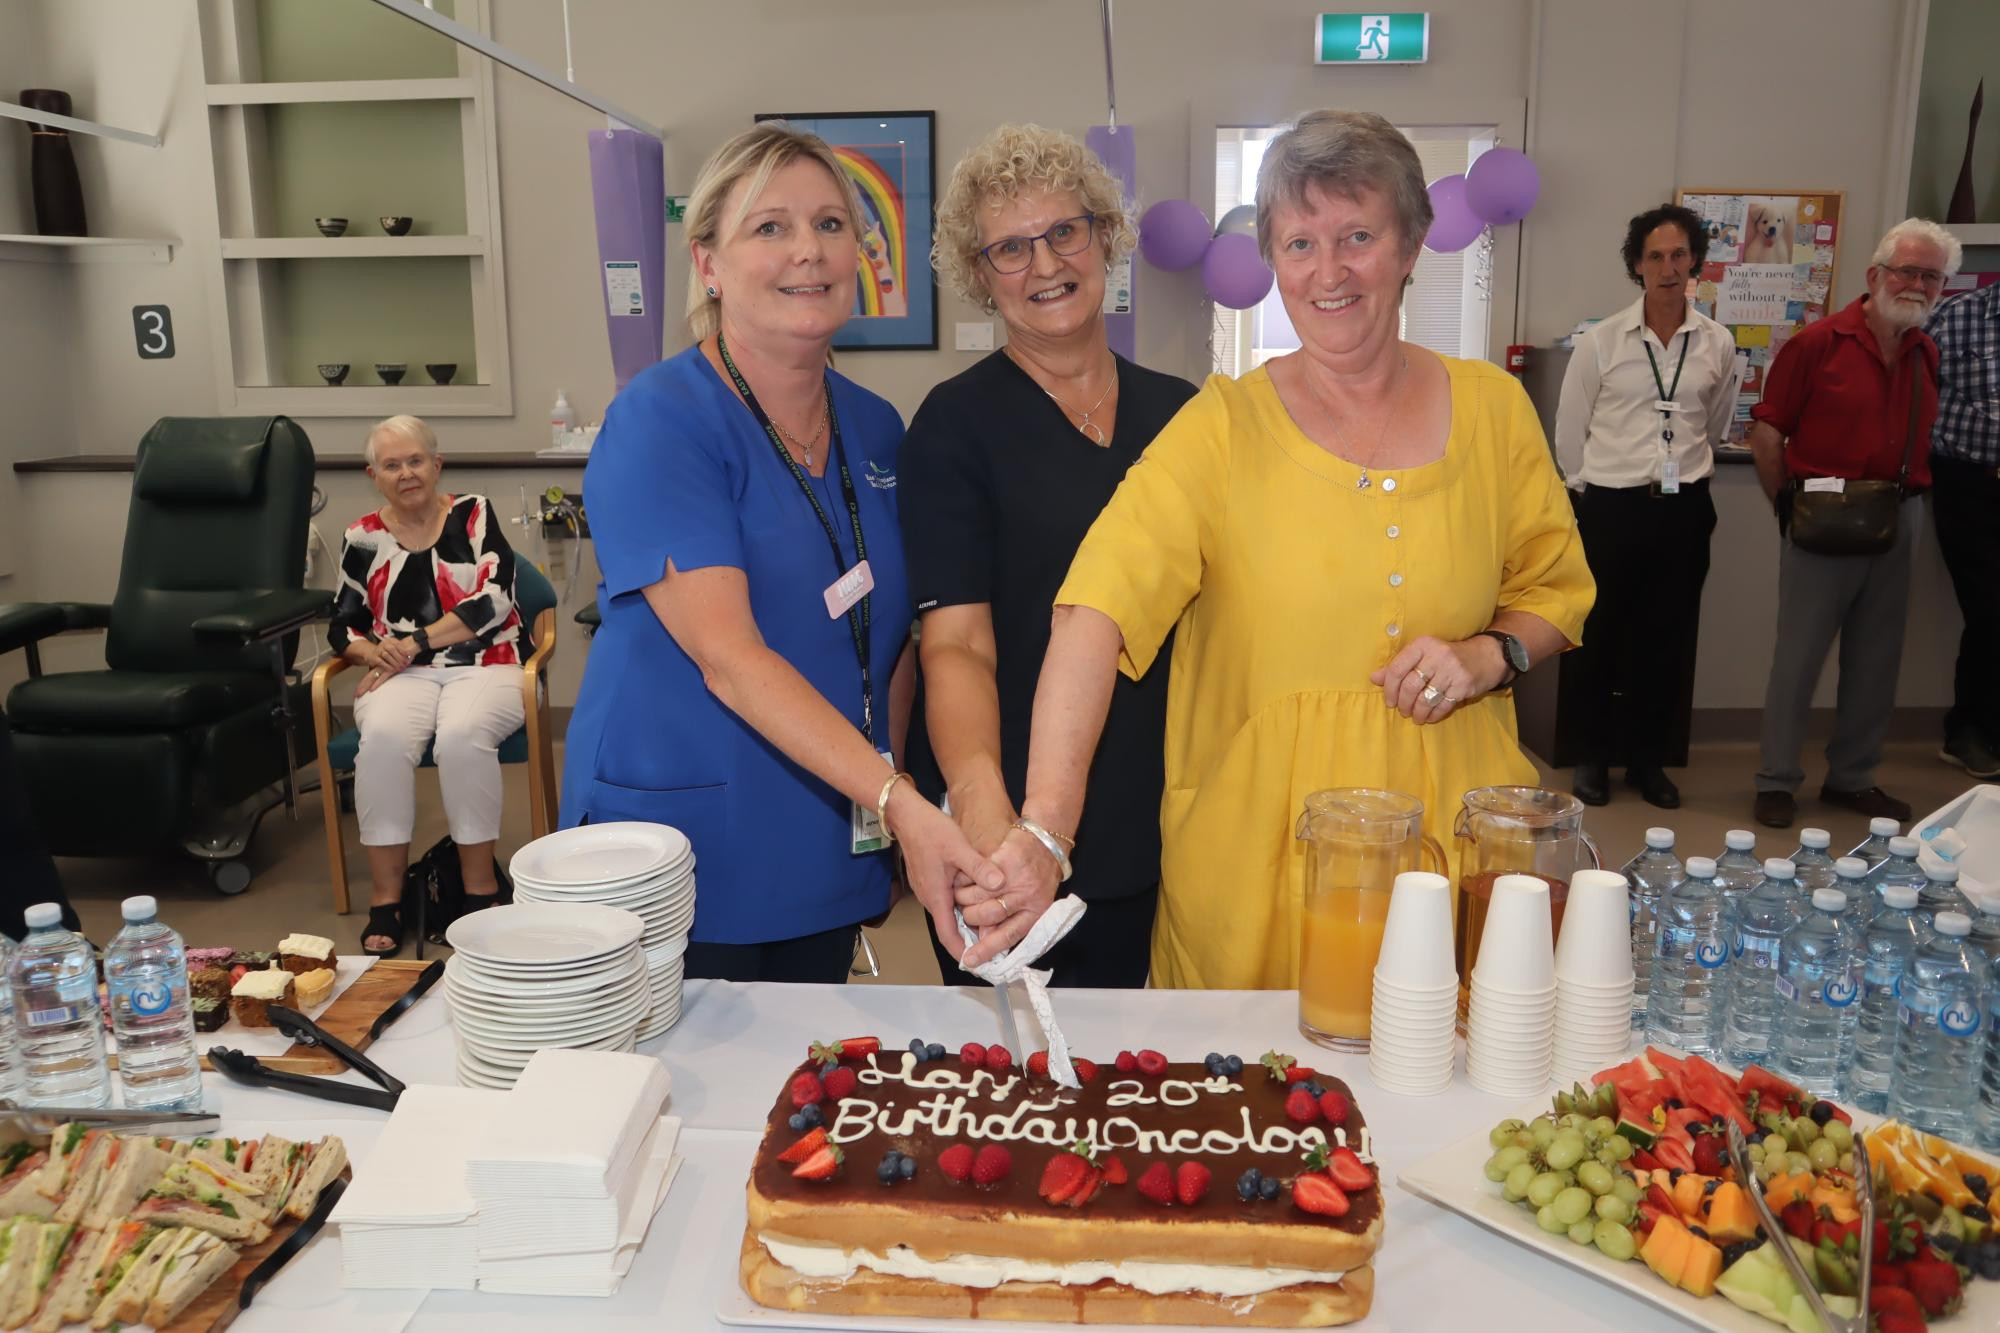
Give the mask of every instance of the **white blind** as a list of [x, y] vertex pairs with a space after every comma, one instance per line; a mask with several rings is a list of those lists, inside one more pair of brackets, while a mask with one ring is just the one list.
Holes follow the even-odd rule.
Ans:
[[[1403, 312], [1404, 338], [1445, 355], [1461, 355], [1461, 328], [1465, 313], [1465, 280], [1470, 248], [1451, 255], [1422, 250], [1413, 272], [1413, 283], [1404, 293]], [[1467, 170], [1469, 155], [1467, 141], [1460, 139], [1419, 140], [1415, 143], [1427, 182]]]

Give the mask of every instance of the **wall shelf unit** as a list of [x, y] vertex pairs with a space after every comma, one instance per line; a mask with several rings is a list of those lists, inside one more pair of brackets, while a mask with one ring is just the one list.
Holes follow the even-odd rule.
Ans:
[[0, 234], [0, 260], [61, 263], [142, 262], [171, 262], [173, 247], [181, 242], [165, 238], [130, 238], [87, 236], [50, 236], [19, 234]]
[[[200, 0], [208, 115], [215, 170], [214, 293], [217, 382], [223, 410], [302, 417], [512, 415], [491, 62], [367, 0]], [[490, 32], [490, 0], [438, 0], [461, 23]], [[427, 362], [457, 365], [454, 383], [432, 385], [423, 370]], [[378, 217], [414, 216], [409, 235], [382, 235]], [[327, 387], [316, 371], [320, 363], [350, 366], [344, 385]], [[348, 218], [347, 234], [326, 238], [315, 226], [319, 216]], [[401, 385], [382, 384], [374, 366], [390, 362], [408, 367]]]

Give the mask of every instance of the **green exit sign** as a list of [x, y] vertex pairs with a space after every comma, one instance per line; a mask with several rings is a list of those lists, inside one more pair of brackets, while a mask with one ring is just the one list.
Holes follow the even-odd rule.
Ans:
[[1314, 56], [1317, 64], [1410, 64], [1427, 62], [1429, 42], [1429, 14], [1425, 12], [1407, 13], [1323, 13], [1318, 16]]

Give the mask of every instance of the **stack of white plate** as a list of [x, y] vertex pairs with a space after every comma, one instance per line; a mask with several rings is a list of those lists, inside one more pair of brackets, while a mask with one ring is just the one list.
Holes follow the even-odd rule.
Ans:
[[455, 952], [447, 966], [444, 986], [458, 1047], [460, 1081], [472, 1086], [510, 1088], [537, 1050], [553, 1047], [629, 1052], [654, 1005], [641, 939], [644, 923], [632, 912], [588, 903], [562, 905], [515, 903], [470, 914], [451, 924], [446, 937]]
[[695, 908], [695, 859], [687, 836], [669, 826], [638, 821], [583, 825], [551, 834], [521, 847], [510, 863], [516, 902], [562, 905], [592, 903], [631, 911], [645, 923], [642, 938], [651, 1003], [637, 1036], [642, 1042], [664, 1033], [680, 1016], [684, 954]]

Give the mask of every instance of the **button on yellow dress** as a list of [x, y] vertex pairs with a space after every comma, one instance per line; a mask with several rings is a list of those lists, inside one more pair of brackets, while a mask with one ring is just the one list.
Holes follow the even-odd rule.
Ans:
[[1424, 801], [1426, 830], [1445, 844], [1455, 885], [1459, 844], [1449, 835], [1463, 792], [1476, 786], [1536, 782], [1536, 768], [1519, 747], [1511, 695], [1503, 692], [1464, 705], [1442, 722], [1422, 727], [1389, 708], [1368, 676], [1420, 634], [1458, 641], [1488, 626], [1498, 609], [1535, 613], [1576, 643], [1596, 592], [1570, 508], [1534, 411], [1519, 384], [1492, 364], [1446, 357], [1453, 411], [1444, 457], [1422, 467], [1368, 473], [1316, 446], [1289, 418], [1265, 369], [1236, 380], [1214, 376], [1145, 451], [1089, 532], [1056, 599], [1107, 613], [1123, 632], [1122, 672], [1141, 675], [1176, 624], [1166, 742], [1161, 901], [1152, 942], [1153, 986], [1287, 989], [1296, 985], [1305, 860], [1292, 835], [1305, 795], [1321, 788], [1372, 785], [1408, 793]]

